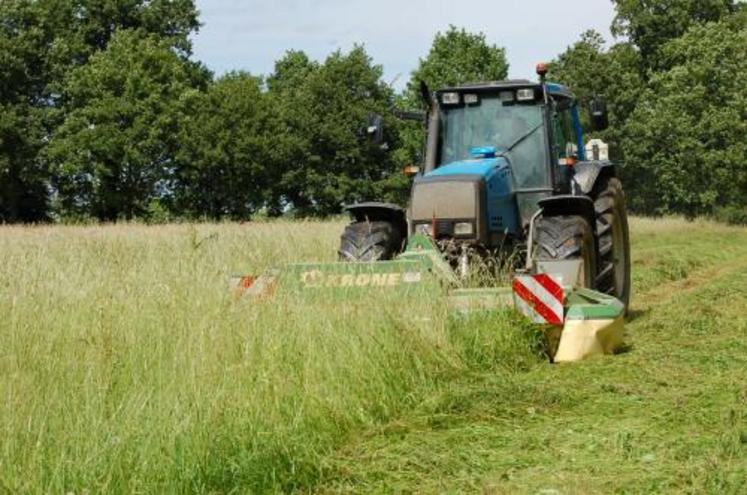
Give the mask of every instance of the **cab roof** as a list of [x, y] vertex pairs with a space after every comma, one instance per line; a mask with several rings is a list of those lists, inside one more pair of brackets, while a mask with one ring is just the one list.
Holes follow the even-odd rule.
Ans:
[[[525, 79], [513, 79], [509, 80], [492, 81], [468, 83], [456, 86], [444, 88], [436, 92], [439, 94], [446, 92], [464, 92], [468, 91], [481, 92], [492, 92], [504, 89], [516, 89], [527, 88], [540, 89], [540, 83], [530, 81]], [[568, 87], [557, 83], [550, 82], [546, 82], [547, 92], [554, 97], [567, 98], [571, 100], [575, 100], [575, 96]]]

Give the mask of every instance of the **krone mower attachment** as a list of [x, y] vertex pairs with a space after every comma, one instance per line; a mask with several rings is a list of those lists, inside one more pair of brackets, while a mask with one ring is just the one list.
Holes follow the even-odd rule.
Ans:
[[550, 261], [534, 263], [532, 269], [515, 275], [511, 286], [487, 288], [459, 288], [459, 279], [430, 237], [424, 234], [415, 234], [408, 239], [406, 249], [393, 260], [367, 263], [309, 263], [291, 264], [282, 269], [271, 269], [259, 276], [237, 276], [232, 278], [231, 287], [237, 297], [259, 301], [272, 298], [277, 295], [302, 293], [306, 296], [325, 298], [347, 292], [372, 293], [376, 291], [410, 293], [423, 290], [423, 296], [439, 292], [445, 295], [450, 309], [459, 313], [514, 308], [545, 329], [550, 357], [556, 362], [578, 361], [589, 356], [612, 353], [621, 345], [624, 325], [624, 304], [615, 298], [590, 289], [580, 287], [579, 281], [581, 261]]

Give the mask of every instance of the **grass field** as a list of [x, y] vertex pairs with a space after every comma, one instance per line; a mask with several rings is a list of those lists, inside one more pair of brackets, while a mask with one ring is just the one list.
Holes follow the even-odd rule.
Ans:
[[745, 493], [747, 478], [747, 230], [703, 222], [635, 219], [632, 223], [635, 289], [624, 354], [556, 367], [544, 361], [535, 329], [515, 316], [501, 314], [451, 319], [438, 301], [368, 300], [314, 306], [286, 299], [260, 306], [234, 302], [225, 289], [228, 275], [297, 260], [333, 260], [341, 222], [289, 222], [186, 226], [0, 227], [0, 493], [314, 492], [327, 493], [396, 492], [578, 493], [639, 492]]

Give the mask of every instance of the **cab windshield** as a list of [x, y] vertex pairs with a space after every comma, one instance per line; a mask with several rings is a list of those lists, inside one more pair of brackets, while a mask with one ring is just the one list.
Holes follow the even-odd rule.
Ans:
[[470, 149], [477, 147], [496, 147], [497, 153], [508, 157], [518, 188], [544, 187], [548, 185], [548, 176], [546, 166], [547, 145], [543, 119], [542, 106], [535, 104], [519, 104], [512, 102], [504, 102], [497, 95], [493, 97], [483, 97], [479, 104], [442, 109], [440, 131], [439, 166], [471, 158]]

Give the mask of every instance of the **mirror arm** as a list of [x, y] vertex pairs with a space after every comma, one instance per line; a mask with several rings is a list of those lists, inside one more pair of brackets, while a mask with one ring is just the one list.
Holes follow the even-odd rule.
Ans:
[[416, 121], [421, 123], [425, 123], [427, 114], [423, 111], [401, 110], [395, 110], [394, 113], [396, 117], [402, 120], [409, 121]]

